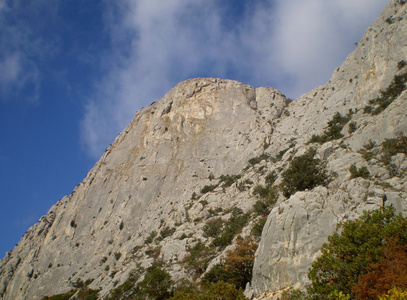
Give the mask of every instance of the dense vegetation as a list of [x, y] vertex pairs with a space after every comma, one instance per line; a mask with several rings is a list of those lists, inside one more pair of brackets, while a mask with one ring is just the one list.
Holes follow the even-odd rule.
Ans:
[[[407, 290], [407, 219], [397, 215], [392, 207], [383, 207], [383, 208], [364, 213], [359, 219], [340, 223], [336, 231], [321, 248], [322, 255], [313, 263], [308, 275], [312, 283], [308, 288], [306, 293], [298, 291], [289, 291], [281, 299], [380, 299], [406, 299], [404, 298], [386, 298], [388, 294], [402, 292]], [[394, 287], [398, 288], [391, 292]]]
[[289, 197], [298, 191], [303, 191], [307, 189], [311, 189], [317, 186], [322, 185], [327, 185], [329, 178], [326, 171], [324, 167], [321, 163], [319, 159], [314, 158], [316, 152], [314, 149], [310, 149], [308, 152], [303, 155], [295, 157], [291, 162], [289, 168], [282, 173], [283, 179], [282, 184], [283, 188], [283, 192], [284, 196]]

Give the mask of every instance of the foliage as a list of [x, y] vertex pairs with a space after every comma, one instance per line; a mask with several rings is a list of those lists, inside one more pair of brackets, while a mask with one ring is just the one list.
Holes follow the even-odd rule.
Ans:
[[310, 149], [308, 152], [303, 155], [296, 157], [292, 160], [288, 169], [282, 173], [283, 179], [282, 184], [284, 196], [289, 197], [298, 191], [302, 191], [307, 189], [311, 189], [319, 185], [326, 185], [328, 180], [325, 168], [321, 164], [319, 159], [313, 159], [316, 152], [314, 149]]
[[144, 244], [149, 244], [153, 242], [155, 237], [157, 236], [157, 232], [156, 231], [152, 231], [149, 236], [145, 239]]
[[250, 237], [243, 240], [238, 240], [236, 248], [232, 250], [228, 250], [225, 257], [220, 264], [215, 265], [210, 271], [206, 273], [203, 279], [206, 282], [210, 282], [214, 283], [220, 281], [222, 281], [234, 284], [237, 289], [241, 288], [244, 289], [247, 283], [251, 280], [254, 261], [254, 255], [258, 245]]
[[167, 237], [172, 235], [176, 230], [176, 228], [171, 228], [168, 226], [164, 227], [160, 232], [160, 237], [161, 239], [165, 239]]
[[354, 121], [353, 121], [349, 123], [348, 133], [350, 134], [356, 131], [357, 127], [357, 123]]
[[139, 285], [141, 290], [141, 295], [146, 295], [150, 298], [158, 300], [165, 299], [169, 298], [172, 294], [173, 282], [169, 273], [158, 266], [154, 265], [146, 270], [146, 274], [145, 278], [141, 281]]
[[394, 287], [390, 290], [389, 290], [387, 294], [380, 296], [379, 295], [379, 300], [407, 300], [407, 290], [403, 290], [397, 287]]
[[99, 296], [99, 290], [95, 290], [91, 289], [86, 286], [83, 286], [82, 288], [78, 290], [76, 289], [72, 289], [71, 291], [64, 293], [51, 296], [46, 296], [41, 299], [42, 300], [67, 300], [71, 299], [75, 294], [75, 300], [97, 300]]
[[248, 213], [244, 214], [242, 210], [238, 208], [233, 208], [231, 217], [225, 225], [221, 234], [214, 239], [212, 243], [212, 246], [224, 248], [231, 243], [234, 237], [246, 224], [248, 220], [250, 215]]
[[290, 288], [282, 293], [281, 297], [278, 298], [278, 300], [301, 300], [306, 299], [306, 295], [305, 292], [298, 290], [292, 289]]
[[[325, 299], [335, 290], [354, 296], [352, 289], [358, 282], [360, 277], [369, 272], [369, 266], [379, 262], [384, 255], [384, 250], [386, 246], [386, 242], [391, 238], [398, 241], [399, 245], [407, 245], [407, 221], [399, 215], [396, 215], [392, 207], [385, 207], [364, 213], [359, 219], [338, 224], [337, 230], [332, 236], [328, 237], [328, 242], [323, 245], [321, 249], [322, 255], [313, 263], [308, 275], [312, 283], [308, 290], [309, 295], [316, 299]], [[342, 230], [340, 234], [338, 232]]]
[[386, 247], [384, 250], [384, 256], [379, 263], [375, 263], [368, 266], [368, 272], [359, 278], [359, 282], [352, 288], [354, 294], [363, 299], [377, 299], [377, 295], [383, 295], [394, 286], [407, 290], [407, 247], [399, 244], [393, 239], [387, 240]]
[[66, 293], [58, 294], [51, 296], [46, 296], [41, 299], [42, 300], [68, 300], [78, 291], [76, 290], [72, 290]]
[[390, 139], [386, 139], [382, 144], [384, 153], [390, 156], [396, 155], [398, 153], [402, 153], [407, 154], [407, 137], [402, 134], [403, 133], [398, 133], [396, 138]]
[[398, 69], [399, 70], [400, 70], [406, 66], [407, 64], [407, 62], [404, 60], [400, 60], [402, 61], [399, 61], [397, 65]]
[[407, 154], [407, 137], [405, 136], [401, 133], [397, 133], [396, 138], [388, 139], [385, 140], [382, 144], [382, 152], [381, 161], [385, 163], [385, 164], [389, 164], [391, 160], [391, 157], [397, 154], [398, 153], [402, 153]]
[[263, 160], [267, 160], [269, 157], [269, 155], [264, 153], [257, 157], [252, 158], [248, 161], [250, 165], [254, 166], [255, 165], [259, 163]]
[[364, 166], [358, 169], [356, 166], [356, 164], [354, 164], [350, 166], [349, 170], [351, 174], [351, 178], [355, 178], [360, 177], [365, 179], [369, 178], [370, 174], [370, 173], [366, 166]]
[[214, 219], [208, 220], [206, 224], [204, 225], [203, 230], [206, 236], [209, 237], [215, 237], [219, 235], [221, 233], [223, 225], [223, 222], [221, 218], [216, 218]]
[[131, 272], [128, 279], [122, 284], [111, 291], [105, 300], [113, 300], [136, 299], [154, 299], [159, 300], [168, 298], [172, 295], [173, 283], [170, 274], [158, 265], [153, 265], [145, 270], [146, 274], [144, 278], [141, 282], [138, 282], [141, 274], [144, 270], [143, 268], [139, 268]]
[[353, 112], [350, 110], [348, 114], [344, 117], [338, 112], [334, 115], [332, 119], [328, 123], [328, 129], [324, 131], [323, 135], [321, 136], [317, 135], [313, 135], [311, 138], [310, 143], [318, 142], [318, 143], [322, 144], [329, 141], [338, 139], [343, 137], [342, 133], [341, 132], [343, 128], [349, 121]]
[[197, 292], [175, 292], [173, 297], [169, 298], [169, 300], [214, 300], [212, 299], [221, 300], [243, 300], [248, 299], [244, 295], [242, 290], [238, 290], [231, 284], [220, 281], [215, 284], [211, 285], [206, 291], [205, 293], [201, 294]]
[[221, 186], [225, 188], [229, 187], [239, 179], [241, 178], [241, 175], [222, 175], [220, 178], [220, 182]]
[[406, 88], [407, 78], [407, 73], [400, 75], [395, 75], [393, 80], [391, 84], [384, 90], [380, 90], [380, 96], [376, 98], [369, 101], [369, 104], [373, 106], [371, 109], [366, 109], [366, 113], [371, 113], [372, 115], [376, 115], [380, 113], [386, 109]]
[[214, 251], [200, 242], [199, 241], [196, 245], [189, 250], [189, 255], [185, 258], [184, 262], [186, 266], [189, 270], [192, 270], [195, 274], [200, 275], [205, 271], [208, 265], [208, 263], [215, 255]]
[[270, 211], [271, 206], [276, 203], [278, 196], [277, 187], [270, 187], [268, 186], [264, 187], [260, 185], [258, 187], [257, 185], [253, 191], [253, 194], [257, 195], [262, 198], [261, 200], [257, 200], [254, 205], [253, 207], [255, 212], [260, 215], [265, 215], [269, 213]]
[[205, 194], [206, 193], [211, 192], [217, 187], [219, 186], [216, 184], [214, 185], [205, 185], [201, 190], [201, 194]]
[[265, 224], [267, 220], [267, 217], [265, 216], [261, 218], [260, 218], [253, 227], [251, 231], [251, 233], [254, 237], [259, 238], [261, 235]]

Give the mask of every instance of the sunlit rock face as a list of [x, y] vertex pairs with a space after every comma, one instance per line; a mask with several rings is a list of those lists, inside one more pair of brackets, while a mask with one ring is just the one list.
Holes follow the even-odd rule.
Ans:
[[[367, 162], [359, 151], [371, 140], [378, 147], [386, 139], [395, 137], [398, 132], [407, 134], [407, 104], [405, 91], [380, 114], [374, 115], [362, 112], [368, 104], [390, 85], [395, 75], [407, 73], [407, 67], [398, 62], [407, 60], [406, 23], [406, 5], [392, 0], [372, 27], [368, 28], [357, 48], [334, 72], [330, 81], [291, 102], [280, 91], [270, 88], [255, 88], [235, 81], [210, 78], [198, 78], [181, 82], [161, 99], [136, 113], [134, 119], [116, 139], [89, 173], [70, 195], [60, 200], [26, 233], [18, 244], [0, 263], [0, 294], [3, 299], [36, 299], [69, 291], [77, 280], [93, 280], [89, 287], [100, 290], [103, 297], [116, 285], [125, 281], [130, 271], [138, 266], [147, 267], [159, 258], [175, 281], [182, 278], [193, 279], [193, 275], [184, 263], [189, 251], [198, 241], [209, 246], [213, 238], [204, 234], [203, 226], [215, 217], [228, 223], [233, 208], [240, 208], [243, 213], [251, 212], [258, 197], [252, 192], [256, 186], [265, 184], [267, 174], [275, 171], [277, 187], [282, 181], [282, 175], [293, 159], [313, 148], [331, 176], [331, 183], [285, 197], [281, 192], [267, 219], [256, 254], [252, 281], [246, 290], [247, 295], [268, 298], [291, 286], [304, 287], [308, 281], [306, 274], [312, 262], [319, 254], [319, 249], [341, 220], [357, 218], [364, 210], [381, 206], [383, 197], [400, 212], [406, 212], [406, 185], [407, 160], [405, 154], [396, 154], [387, 165], [380, 161], [380, 153]], [[308, 143], [313, 135], [322, 135], [335, 113], [352, 118], [341, 130], [342, 138], [322, 143]], [[349, 169], [354, 163], [359, 168], [366, 165], [370, 173], [370, 178], [351, 178]], [[246, 225], [238, 234], [242, 237], [248, 237], [259, 216], [252, 214]], [[208, 263], [211, 268], [228, 250], [234, 247], [235, 240]], [[222, 178], [238, 174], [231, 185], [224, 184]], [[202, 188], [214, 186], [208, 193]], [[253, 158], [259, 158], [256, 163], [248, 162]]]

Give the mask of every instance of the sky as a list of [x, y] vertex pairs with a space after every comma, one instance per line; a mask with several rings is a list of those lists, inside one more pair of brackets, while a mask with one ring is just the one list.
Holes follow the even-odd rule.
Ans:
[[70, 194], [76, 185], [80, 183], [106, 149], [131, 120], [138, 110], [156, 101], [179, 82], [193, 77], [215, 77], [237, 80], [255, 87], [268, 86], [278, 89], [293, 100], [315, 87], [326, 83], [333, 72], [355, 48], [368, 26], [378, 17], [389, 0], [290, 0], [115, 0], [0, 0], [0, 259], [15, 246], [29, 227], [35, 223], [62, 197]]

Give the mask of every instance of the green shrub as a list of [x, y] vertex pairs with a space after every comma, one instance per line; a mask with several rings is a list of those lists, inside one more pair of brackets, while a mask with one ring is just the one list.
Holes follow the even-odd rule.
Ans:
[[399, 61], [397, 65], [398, 69], [399, 70], [400, 70], [406, 66], [407, 64], [407, 62], [404, 60], [400, 60], [402, 61]]
[[351, 178], [355, 178], [360, 177], [365, 179], [369, 178], [370, 174], [370, 173], [366, 166], [364, 166], [358, 169], [355, 164], [354, 164], [350, 166], [349, 170], [351, 174]]
[[160, 235], [161, 239], [164, 239], [169, 236], [172, 236], [173, 234], [176, 230], [176, 228], [171, 228], [168, 226], [164, 227], [160, 232]]
[[241, 178], [241, 175], [222, 175], [220, 178], [220, 182], [221, 186], [225, 188], [229, 187], [239, 179]]
[[328, 179], [327, 173], [323, 165], [321, 164], [319, 159], [313, 159], [316, 152], [314, 149], [310, 149], [308, 152], [303, 155], [296, 157], [292, 160], [288, 169], [282, 173], [283, 180], [282, 182], [283, 192], [284, 196], [289, 197], [298, 191], [303, 191], [307, 189], [311, 189], [319, 185], [327, 185], [329, 177]]
[[403, 246], [407, 246], [407, 220], [399, 215], [395, 214], [394, 208], [390, 207], [383, 207], [383, 208], [367, 212], [366, 210], [359, 219], [338, 224], [336, 232], [328, 238], [328, 242], [323, 245], [321, 249], [322, 255], [313, 263], [308, 275], [312, 283], [308, 290], [308, 294], [314, 299], [328, 299], [329, 295], [335, 291], [339, 291], [350, 295], [351, 299], [355, 299], [352, 289], [358, 282], [360, 277], [368, 272], [371, 265], [379, 262], [384, 255], [384, 251], [386, 244], [394, 241]]
[[185, 266], [186, 264], [187, 269], [192, 270], [195, 274], [200, 275], [205, 272], [206, 269], [211, 259], [216, 255], [213, 249], [211, 249], [203, 244], [199, 241], [195, 246], [190, 249], [189, 250], [189, 254], [184, 260]]
[[254, 166], [255, 165], [259, 163], [264, 160], [267, 160], [269, 157], [269, 155], [264, 153], [257, 157], [252, 158], [248, 161], [250, 165]]
[[152, 231], [149, 236], [145, 239], [144, 243], [147, 244], [149, 244], [153, 242], [155, 237], [157, 236], [157, 232], [156, 231]]
[[376, 115], [380, 113], [386, 109], [406, 88], [407, 78], [407, 73], [400, 75], [395, 75], [393, 80], [391, 84], [384, 90], [380, 90], [380, 96], [376, 98], [369, 101], [370, 105], [374, 106], [370, 112], [372, 115]]
[[289, 149], [289, 148], [282, 150], [277, 154], [276, 159], [278, 161], [280, 161], [284, 155]]
[[204, 225], [203, 230], [206, 236], [209, 237], [215, 237], [219, 235], [221, 233], [223, 225], [223, 222], [221, 218], [215, 218], [217, 219], [208, 220], [206, 224]]
[[141, 297], [141, 293], [140, 286], [136, 284], [144, 270], [144, 269], [140, 267], [136, 269], [135, 269], [130, 272], [129, 276], [125, 282], [110, 291], [108, 295], [103, 299], [105, 300], [134, 299], [140, 299]]
[[222, 231], [222, 233], [213, 240], [211, 245], [215, 247], [225, 248], [227, 246], [231, 243], [236, 234], [240, 232], [241, 230], [246, 224], [250, 216], [249, 213], [244, 214], [241, 209], [237, 208], [233, 208], [232, 215], [228, 222], [225, 225]]
[[187, 292], [180, 291], [176, 291], [173, 297], [169, 298], [169, 300], [210, 300], [214, 299], [219, 300], [247, 300], [243, 293], [243, 290], [239, 290], [235, 288], [233, 284], [222, 282], [224, 281], [220, 281], [216, 283], [211, 285], [210, 285], [206, 291], [202, 294], [196, 291], [185, 291]]
[[206, 193], [211, 192], [216, 188], [218, 187], [217, 183], [216, 185], [205, 185], [201, 190], [201, 194], [205, 194]]
[[253, 183], [253, 181], [249, 179], [247, 179], [243, 181], [240, 181], [237, 185], [238, 190], [240, 191], [244, 191], [250, 188], [250, 187]]
[[265, 224], [267, 220], [267, 216], [264, 216], [256, 222], [256, 223], [253, 227], [251, 231], [251, 234], [255, 237], [257, 238], [261, 237], [262, 232]]
[[278, 196], [277, 188], [275, 187], [264, 187], [260, 185], [261, 186], [256, 186], [253, 192], [256, 196], [257, 195], [262, 198], [261, 200], [257, 200], [253, 207], [254, 211], [258, 214], [268, 214], [270, 211], [271, 206], [275, 204], [277, 200]]
[[343, 128], [349, 121], [353, 112], [350, 110], [348, 114], [344, 117], [338, 112], [334, 115], [332, 119], [328, 123], [328, 129], [324, 131], [323, 135], [322, 136], [316, 135], [314, 134], [311, 138], [309, 142], [310, 143], [318, 142], [318, 143], [322, 144], [329, 141], [338, 139], [343, 137], [342, 133], [341, 132]]
[[266, 185], [270, 186], [273, 185], [278, 176], [276, 172], [274, 171], [273, 171], [270, 173], [265, 177]]
[[349, 123], [348, 133], [350, 134], [356, 131], [357, 127], [357, 123], [354, 121], [353, 121]]
[[140, 294], [147, 296], [146, 298], [160, 300], [169, 298], [172, 294], [173, 286], [173, 282], [169, 273], [158, 266], [154, 265], [148, 268], [147, 267], [145, 278], [139, 283], [140, 289]]

